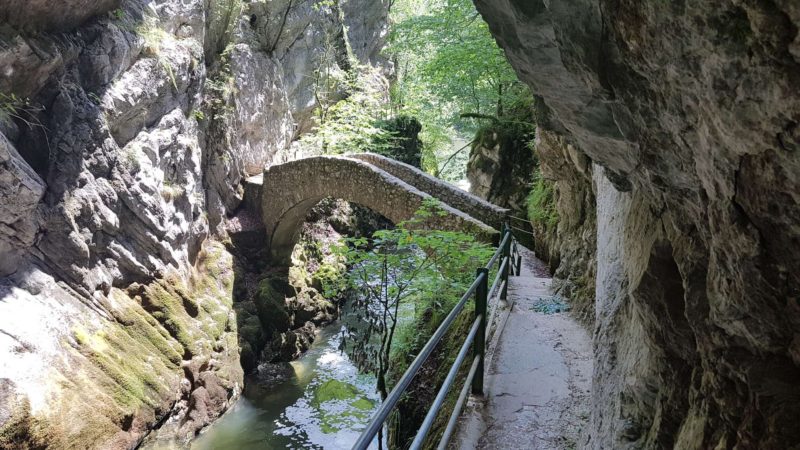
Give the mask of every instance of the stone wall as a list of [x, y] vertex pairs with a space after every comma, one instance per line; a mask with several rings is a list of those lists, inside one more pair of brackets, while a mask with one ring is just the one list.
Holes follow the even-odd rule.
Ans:
[[798, 290], [800, 227], [798, 128], [800, 121], [800, 35], [800, 11], [794, 2], [739, 2], [581, 1], [568, 3], [520, 0], [475, 0], [477, 6], [519, 74], [552, 111], [557, 131], [575, 150], [591, 159], [597, 203], [597, 261], [594, 398], [589, 448], [677, 447], [682, 448], [785, 448], [800, 443], [795, 421], [800, 415], [797, 382], [800, 378]]

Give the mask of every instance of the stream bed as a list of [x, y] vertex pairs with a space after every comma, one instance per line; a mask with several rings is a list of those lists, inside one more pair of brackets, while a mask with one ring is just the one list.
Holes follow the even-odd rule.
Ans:
[[381, 401], [375, 389], [375, 377], [361, 374], [346, 354], [339, 350], [342, 333], [342, 323], [337, 322], [321, 329], [312, 347], [299, 359], [290, 363], [293, 372], [285, 379], [271, 383], [247, 382], [241, 398], [236, 405], [191, 444], [191, 448], [197, 450], [254, 449], [350, 449]]

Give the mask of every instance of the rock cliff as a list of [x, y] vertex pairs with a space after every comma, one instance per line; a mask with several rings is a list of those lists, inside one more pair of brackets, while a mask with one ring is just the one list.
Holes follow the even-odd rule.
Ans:
[[510, 225], [515, 228], [516, 236], [523, 244], [535, 250], [537, 257], [546, 262], [554, 276], [553, 289], [555, 294], [570, 299], [571, 307], [584, 322], [592, 322], [594, 302], [595, 202], [592, 184], [591, 160], [556, 131], [558, 126], [549, 109], [540, 99], [523, 108], [512, 112], [479, 130], [472, 146], [467, 171], [471, 191], [481, 197], [511, 210]]
[[242, 181], [274, 161], [291, 159], [290, 142], [313, 125], [315, 63], [332, 54], [329, 70], [345, 70], [351, 62], [376, 63], [385, 33], [388, 5], [384, 2], [345, 0], [330, 2], [205, 0], [37, 1], [0, 0], [0, 275], [0, 447], [29, 448], [132, 448], [155, 426], [161, 425], [160, 437], [185, 441], [223, 412], [238, 395], [242, 381], [232, 289], [235, 276], [231, 256], [224, 247], [227, 217], [235, 211], [243, 197]]
[[474, 0], [521, 79], [530, 85], [552, 114], [548, 133], [539, 133], [543, 164], [569, 167], [592, 188], [572, 201], [577, 205], [595, 197], [594, 211], [581, 220], [593, 228], [588, 216], [596, 216], [595, 367], [589, 448], [786, 448], [800, 444], [798, 384], [800, 377], [800, 312], [798, 308], [800, 225], [800, 127], [800, 6], [788, 0], [721, 2], [602, 1], [548, 2], [537, 0]]

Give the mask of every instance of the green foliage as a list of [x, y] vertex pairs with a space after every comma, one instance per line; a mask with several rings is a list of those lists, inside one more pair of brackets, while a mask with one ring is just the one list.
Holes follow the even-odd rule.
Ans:
[[150, 56], [160, 57], [162, 44], [166, 41], [174, 37], [158, 26], [158, 19], [151, 17], [145, 17], [141, 24], [137, 25], [134, 31], [138, 35], [143, 39], [144, 43], [143, 51]]
[[346, 289], [345, 276], [345, 269], [344, 265], [337, 262], [327, 262], [323, 261], [317, 270], [312, 274], [312, 286], [316, 288], [324, 294], [325, 298], [332, 299], [340, 298]]
[[420, 168], [422, 167], [422, 143], [419, 138], [419, 134], [422, 128], [421, 124], [416, 118], [408, 116], [403, 115], [387, 120], [380, 120], [376, 122], [376, 126], [388, 132], [391, 137], [383, 143], [386, 145], [374, 145], [371, 150], [404, 163]]
[[[496, 44], [486, 24], [477, 12], [471, 0], [398, 0], [393, 7], [391, 19], [394, 23], [387, 52], [396, 64], [399, 79], [392, 92], [396, 109], [420, 118], [424, 126], [422, 137], [430, 154], [427, 159], [443, 159], [453, 136], [473, 132], [478, 124], [474, 120], [461, 118], [464, 113], [488, 114], [502, 117], [505, 109], [530, 97], [528, 89], [518, 81], [503, 52]], [[434, 172], [438, 172], [437, 167], [432, 167]]]
[[[322, 60], [315, 74], [315, 100], [317, 104], [315, 111], [315, 117], [318, 126], [314, 133], [305, 134], [300, 141], [302, 145], [317, 149], [327, 154], [339, 154], [372, 151], [383, 153], [396, 147], [396, 135], [392, 131], [382, 128], [379, 121], [387, 118], [386, 100], [383, 95], [384, 86], [376, 69], [365, 66], [354, 66], [349, 73], [340, 70], [331, 55], [331, 59]], [[344, 95], [344, 99], [336, 101], [336, 97]]]
[[143, 39], [144, 43], [143, 50], [145, 54], [156, 58], [158, 62], [165, 72], [175, 90], [178, 91], [178, 86], [172, 62], [162, 54], [162, 48], [165, 42], [173, 41], [175, 37], [161, 28], [160, 27], [157, 19], [152, 17], [145, 17], [144, 21], [134, 29], [135, 33]]
[[312, 6], [312, 8], [316, 11], [320, 11], [326, 8], [331, 8], [336, 5], [336, 1], [334, 0], [317, 0]]
[[179, 198], [183, 196], [185, 192], [183, 188], [165, 180], [163, 183], [161, 190], [161, 195], [165, 202], [170, 202]]
[[554, 194], [554, 187], [552, 182], [543, 178], [538, 168], [534, 175], [534, 179], [533, 186], [527, 199], [528, 213], [529, 218], [533, 223], [552, 230], [558, 224], [558, 216]]
[[98, 106], [102, 103], [102, 99], [96, 93], [92, 92], [87, 92], [87, 96], [91, 102]]
[[0, 92], [0, 123], [5, 122], [9, 122], [13, 120], [18, 120], [26, 124], [29, 128], [38, 127], [44, 129], [44, 127], [39, 120], [37, 114], [45, 109], [41, 106], [33, 104], [28, 98], [22, 98], [13, 93], [7, 94]]
[[141, 168], [141, 158], [145, 157], [138, 148], [135, 144], [130, 144], [124, 148], [124, 159], [120, 161], [122, 165], [126, 170], [132, 174], [138, 173]]
[[385, 397], [387, 393], [386, 375], [391, 369], [392, 355], [399, 351], [394, 345], [396, 335], [402, 345], [411, 345], [413, 329], [420, 323], [439, 323], [474, 280], [474, 272], [465, 268], [480, 267], [490, 256], [492, 251], [487, 245], [477, 242], [474, 236], [458, 232], [434, 230], [422, 230], [417, 227], [433, 215], [447, 214], [434, 200], [429, 200], [409, 221], [401, 223], [394, 229], [377, 231], [371, 238], [354, 238], [348, 240], [349, 246], [341, 248], [353, 268], [348, 279], [350, 286], [358, 295], [354, 296], [352, 306], [360, 320], [350, 328], [350, 333], [343, 342], [354, 361], [364, 370], [373, 372], [378, 380], [378, 390]]
[[[434, 0], [423, 2], [416, 0], [401, 0], [395, 10], [396, 25], [393, 30], [389, 52], [400, 59], [405, 82], [415, 87], [427, 88], [425, 94], [434, 95], [432, 99], [421, 99], [426, 103], [431, 100], [450, 107], [451, 115], [466, 112], [482, 114], [492, 114], [497, 112], [498, 102], [513, 103], [520, 92], [507, 88], [519, 84], [503, 52], [496, 44], [486, 24], [478, 14], [471, 0]], [[414, 94], [405, 89], [406, 94]], [[454, 115], [449, 120], [457, 120]]]
[[178, 92], [178, 87], [174, 71], [172, 65], [169, 61], [164, 58], [159, 58], [159, 62], [162, 66], [166, 72], [169, 78], [174, 89]]
[[236, 90], [235, 81], [230, 64], [229, 52], [227, 50], [222, 53], [215, 70], [209, 77], [206, 82], [206, 94], [204, 100], [205, 105], [210, 113], [210, 119], [217, 121], [224, 121], [233, 114], [232, 97]]
[[206, 61], [209, 65], [217, 61], [218, 56], [226, 49], [231, 40], [232, 35], [243, 11], [243, 4], [242, 0], [208, 0], [205, 43], [204, 50]]

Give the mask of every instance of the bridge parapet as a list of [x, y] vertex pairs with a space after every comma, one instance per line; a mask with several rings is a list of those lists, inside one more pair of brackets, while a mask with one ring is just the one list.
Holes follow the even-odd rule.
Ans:
[[508, 209], [502, 208], [466, 191], [462, 190], [415, 167], [378, 154], [370, 153], [362, 153], [347, 156], [351, 158], [367, 162], [379, 168], [451, 206], [487, 224], [499, 229], [509, 213]]

